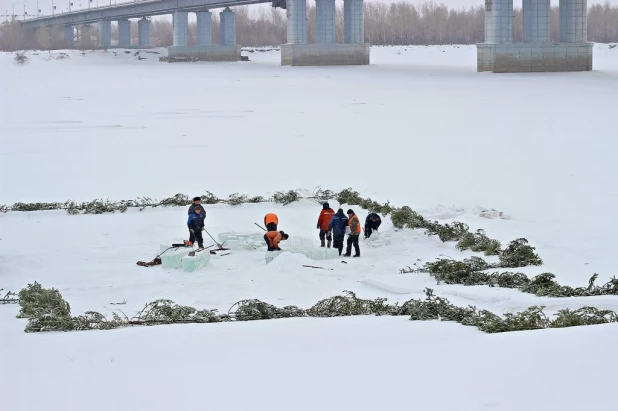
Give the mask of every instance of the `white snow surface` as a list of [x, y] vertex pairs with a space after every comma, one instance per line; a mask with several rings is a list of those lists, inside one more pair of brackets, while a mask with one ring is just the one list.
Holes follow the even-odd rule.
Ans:
[[[280, 67], [277, 51], [249, 53], [250, 63], [162, 64], [155, 53], [140, 61], [130, 53], [68, 51], [68, 60], [48, 60], [49, 52], [30, 53], [29, 65], [16, 66], [10, 53], [0, 54], [1, 90], [0, 203], [170, 196], [180, 191], [194, 196], [209, 190], [223, 197], [233, 192], [263, 195], [279, 190], [353, 187], [376, 200], [411, 206], [426, 217], [444, 222], [459, 220], [507, 244], [512, 238], [527, 237], [546, 264], [518, 269], [530, 276], [553, 271], [561, 283], [581, 287], [594, 272], [602, 283], [615, 274], [615, 217], [618, 133], [613, 114], [618, 87], [618, 51], [596, 43], [593, 73], [500, 74], [476, 73], [474, 46], [372, 48], [372, 65], [365, 67]], [[165, 326], [89, 332], [24, 334], [25, 321], [14, 319], [18, 306], [0, 306], [0, 404], [8, 410], [242, 410], [368, 410], [413, 407], [428, 410], [615, 410], [611, 393], [618, 327], [614, 325], [489, 335], [456, 324], [381, 317], [276, 320], [247, 323]], [[0, 215], [0, 288], [16, 291], [35, 281], [59, 289], [76, 316], [89, 309], [108, 314], [119, 309], [131, 316], [153, 299], [168, 298], [180, 304], [225, 311], [242, 298], [257, 298], [277, 306], [296, 305], [305, 308], [348, 289], [365, 298], [387, 297], [390, 302], [421, 298], [426, 286], [455, 303], [505, 313], [543, 304], [549, 316], [564, 308], [594, 307], [618, 310], [618, 298], [540, 298], [509, 289], [439, 285], [427, 274], [399, 274], [399, 268], [445, 256], [461, 259], [473, 255], [416, 230], [395, 230], [387, 217], [380, 230], [391, 234], [392, 245], [373, 248], [361, 242], [361, 259], [312, 261], [301, 255], [283, 253], [266, 266], [263, 250], [231, 252], [194, 273], [136, 266], [135, 261], [153, 259], [162, 244], [186, 239], [186, 208], [172, 207], [112, 214], [72, 216], [63, 211], [11, 212]], [[288, 205], [260, 204], [207, 206], [207, 230], [216, 238], [221, 232], [256, 232], [266, 212], [276, 212], [285, 233], [318, 239], [315, 226], [321, 206], [309, 199]], [[503, 210], [506, 219], [479, 217], [482, 209]], [[354, 208], [363, 222], [367, 211], [330, 201], [332, 207]]]

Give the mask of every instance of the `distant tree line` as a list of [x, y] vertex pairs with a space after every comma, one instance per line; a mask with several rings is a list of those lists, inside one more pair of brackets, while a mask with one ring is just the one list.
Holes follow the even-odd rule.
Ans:
[[[478, 6], [465, 9], [454, 9], [432, 2], [417, 4], [402, 1], [390, 4], [365, 3], [365, 41], [373, 45], [424, 45], [447, 44], [472, 44], [484, 42], [484, 6]], [[248, 6], [235, 7], [237, 23], [237, 43], [246, 46], [275, 46], [286, 42], [286, 22], [285, 11], [280, 9], [263, 10], [259, 13], [252, 13]], [[5, 22], [0, 27], [0, 50], [11, 51], [26, 48], [52, 49], [65, 47], [62, 32], [58, 30], [49, 31], [43, 28], [30, 36], [25, 35], [17, 22]], [[588, 40], [603, 43], [618, 42], [618, 7], [608, 3], [589, 7], [588, 18]], [[161, 47], [172, 45], [172, 24], [168, 20], [153, 20], [151, 28], [151, 40], [153, 45]], [[97, 25], [93, 25], [89, 30], [78, 26], [76, 41], [77, 48], [89, 49], [96, 48], [98, 43]], [[559, 41], [559, 7], [551, 7], [551, 40]], [[514, 9], [514, 42], [522, 41], [522, 9]], [[315, 5], [308, 6], [308, 33], [309, 43], [315, 40]], [[338, 7], [336, 19], [337, 41], [343, 42], [343, 7]], [[219, 43], [219, 19], [217, 13], [213, 13], [213, 43]], [[189, 27], [189, 42], [194, 43], [196, 36], [196, 26], [193, 22]], [[132, 41], [137, 44], [137, 21], [132, 21]], [[117, 35], [117, 26], [113, 26], [113, 36]]]

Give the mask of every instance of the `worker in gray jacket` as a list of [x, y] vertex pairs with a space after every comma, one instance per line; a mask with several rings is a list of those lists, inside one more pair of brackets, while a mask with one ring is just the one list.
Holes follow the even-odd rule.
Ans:
[[195, 197], [193, 198], [193, 202], [191, 205], [188, 210], [188, 215], [190, 215], [194, 213], [194, 210], [196, 206], [200, 206], [201, 210], [201, 214], [203, 214], [203, 217], [205, 220], [206, 214], [205, 210], [202, 206], [201, 208], [201, 198], [199, 197]]

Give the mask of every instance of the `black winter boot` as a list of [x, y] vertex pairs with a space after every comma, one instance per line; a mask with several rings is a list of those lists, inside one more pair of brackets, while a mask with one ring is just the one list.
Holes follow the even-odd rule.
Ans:
[[325, 240], [323, 239], [321, 239], [321, 246], [319, 247], [325, 247]]
[[331, 241], [328, 241], [327, 244], [327, 248], [331, 248], [331, 243], [332, 245]]

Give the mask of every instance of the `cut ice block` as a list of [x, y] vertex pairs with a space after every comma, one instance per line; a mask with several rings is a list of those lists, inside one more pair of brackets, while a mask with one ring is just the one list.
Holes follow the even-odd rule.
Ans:
[[265, 260], [266, 264], [268, 264], [275, 258], [283, 252], [284, 251], [266, 251], [265, 254]]
[[338, 250], [334, 248], [331, 248], [326, 250], [326, 259], [334, 259], [339, 257], [339, 255]]
[[226, 248], [228, 248], [232, 250], [238, 250], [242, 248], [243, 248], [239, 240], [235, 239], [228, 239], [224, 246]]
[[166, 252], [161, 256], [162, 264], [163, 268], [169, 268], [174, 269], [182, 267], [182, 260], [181, 262], [182, 257], [186, 256], [190, 252], [194, 250], [189, 247], [180, 247], [176, 249], [171, 249]]
[[209, 264], [211, 257], [211, 253], [207, 250], [203, 250], [205, 251], [196, 252], [195, 256], [191, 256], [187, 255], [181, 258], [183, 271], [188, 272], [193, 272], [205, 267]]
[[307, 238], [301, 238], [302, 244], [302, 248], [309, 249], [313, 249], [314, 247], [313, 241], [311, 239]]
[[315, 260], [324, 260], [325, 258], [325, 250], [322, 248], [317, 248], [319, 249], [314, 249], [312, 252], [312, 259]]
[[291, 237], [287, 240], [284, 240], [287, 242], [288, 248], [302, 248], [302, 241], [300, 237]]

